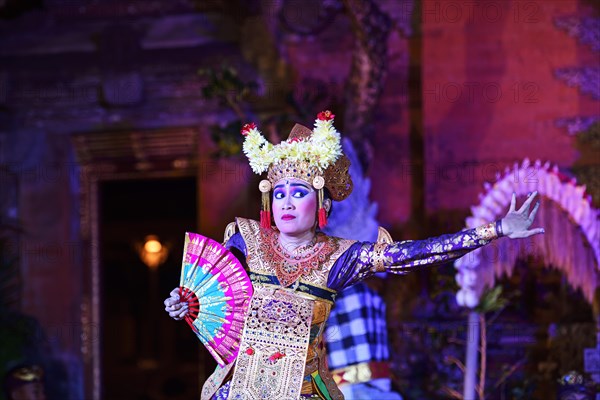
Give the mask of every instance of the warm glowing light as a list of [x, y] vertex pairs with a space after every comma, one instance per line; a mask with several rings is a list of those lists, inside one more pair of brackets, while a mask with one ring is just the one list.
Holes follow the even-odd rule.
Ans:
[[154, 239], [151, 239], [146, 241], [144, 245], [144, 249], [148, 252], [153, 253], [158, 253], [162, 250], [162, 245], [158, 240]]
[[168, 250], [167, 246], [163, 245], [160, 241], [158, 237], [154, 235], [148, 235], [144, 240], [143, 246], [140, 242], [138, 245], [136, 245], [140, 259], [151, 269], [155, 269], [159, 266], [166, 261], [168, 254]]

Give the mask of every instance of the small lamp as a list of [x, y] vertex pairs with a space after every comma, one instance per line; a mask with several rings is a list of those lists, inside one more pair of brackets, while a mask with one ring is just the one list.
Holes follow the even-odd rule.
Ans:
[[139, 256], [143, 263], [151, 269], [155, 269], [159, 266], [166, 261], [169, 252], [167, 246], [161, 243], [159, 239], [156, 235], [149, 235], [145, 237], [143, 245], [138, 245], [137, 248]]

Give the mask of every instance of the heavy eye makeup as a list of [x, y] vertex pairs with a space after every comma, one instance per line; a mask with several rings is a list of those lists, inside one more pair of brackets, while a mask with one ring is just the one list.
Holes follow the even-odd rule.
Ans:
[[[306, 186], [302, 185], [290, 185], [289, 191], [291, 196], [300, 199], [310, 193], [310, 190]], [[276, 186], [273, 192], [273, 198], [280, 200], [285, 198], [285, 191], [283, 187], [278, 187]]]
[[[306, 187], [302, 186], [298, 186], [294, 187], [290, 187], [289, 191], [291, 196], [295, 198], [302, 198], [309, 194], [310, 192]], [[274, 192], [273, 197], [276, 199], [281, 199], [285, 198], [286, 195], [285, 190], [281, 189], [276, 189]]]

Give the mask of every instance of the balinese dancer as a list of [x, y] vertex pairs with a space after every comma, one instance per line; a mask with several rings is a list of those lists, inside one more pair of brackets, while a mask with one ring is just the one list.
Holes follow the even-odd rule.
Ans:
[[[267, 178], [258, 184], [263, 198], [259, 221], [237, 218], [234, 229], [228, 228], [226, 245], [243, 263], [253, 284], [254, 292], [246, 317], [238, 355], [235, 361], [217, 369], [205, 383], [201, 399], [344, 399], [328, 370], [323, 339], [324, 327], [337, 292], [379, 272], [402, 274], [417, 268], [441, 264], [455, 259], [500, 237], [523, 238], [543, 232], [542, 228], [530, 229], [540, 203], [529, 212], [536, 193], [532, 193], [517, 211], [515, 196], [505, 218], [478, 228], [424, 240], [383, 243], [358, 242], [324, 235], [319, 229], [325, 227], [332, 200], [341, 201], [349, 195], [353, 186], [348, 172], [349, 162], [342, 152], [339, 134], [333, 126], [333, 113], [327, 111], [319, 113], [313, 130], [297, 124], [292, 130], [287, 140], [277, 145], [272, 145], [263, 137], [254, 124], [246, 124], [241, 132], [245, 137], [243, 149], [255, 174], [267, 173]], [[188, 311], [176, 288], [165, 301], [166, 311], [175, 319], [182, 319]]]

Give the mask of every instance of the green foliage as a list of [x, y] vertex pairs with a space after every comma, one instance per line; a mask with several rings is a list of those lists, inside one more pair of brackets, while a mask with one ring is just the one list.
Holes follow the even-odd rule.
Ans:
[[490, 312], [494, 312], [499, 311], [505, 308], [509, 301], [505, 298], [501, 297], [503, 289], [502, 286], [497, 286], [491, 289], [486, 289], [486, 290], [481, 297], [480, 302], [475, 309], [476, 312], [483, 314]]
[[256, 82], [244, 82], [240, 77], [237, 71], [232, 66], [223, 65], [219, 68], [211, 69], [200, 69], [197, 73], [201, 76], [207, 77], [208, 81], [206, 85], [202, 89], [203, 96], [208, 99], [217, 99], [224, 105], [238, 104], [246, 100], [249, 95], [256, 90], [258, 86]]
[[214, 125], [210, 127], [211, 133], [211, 137], [218, 148], [215, 155], [219, 157], [238, 155], [241, 152], [243, 137], [240, 133], [243, 123], [251, 121], [250, 115], [246, 112], [246, 108], [245, 103], [250, 95], [255, 92], [258, 86], [256, 82], [243, 82], [235, 68], [223, 64], [220, 68], [208, 69], [202, 69], [198, 71], [199, 75], [207, 78], [207, 83], [202, 89], [202, 95], [207, 99], [217, 100], [221, 107], [228, 108], [234, 112], [237, 118], [224, 126]]
[[244, 136], [239, 134], [244, 123], [254, 122], [259, 125], [267, 138], [274, 142], [282, 139], [278, 136], [278, 132], [288, 131], [297, 120], [305, 120], [314, 113], [315, 104], [324, 104], [333, 106], [328, 85], [317, 80], [302, 82], [308, 89], [295, 92], [290, 89], [291, 84], [271, 85], [271, 89], [267, 96], [259, 93], [259, 85], [255, 80], [244, 79], [239, 71], [233, 66], [223, 64], [217, 68], [198, 69], [198, 74], [205, 79], [205, 83], [201, 90], [202, 96], [206, 99], [216, 101], [223, 110], [232, 111], [235, 117], [227, 119], [226, 124], [216, 124], [210, 127], [211, 137], [217, 146], [216, 157], [228, 157], [240, 155]]
[[243, 137], [240, 133], [242, 125], [240, 121], [236, 120], [222, 127], [216, 126], [210, 126], [211, 138], [217, 145], [218, 149], [214, 155], [218, 157], [224, 157], [233, 156], [241, 154]]

